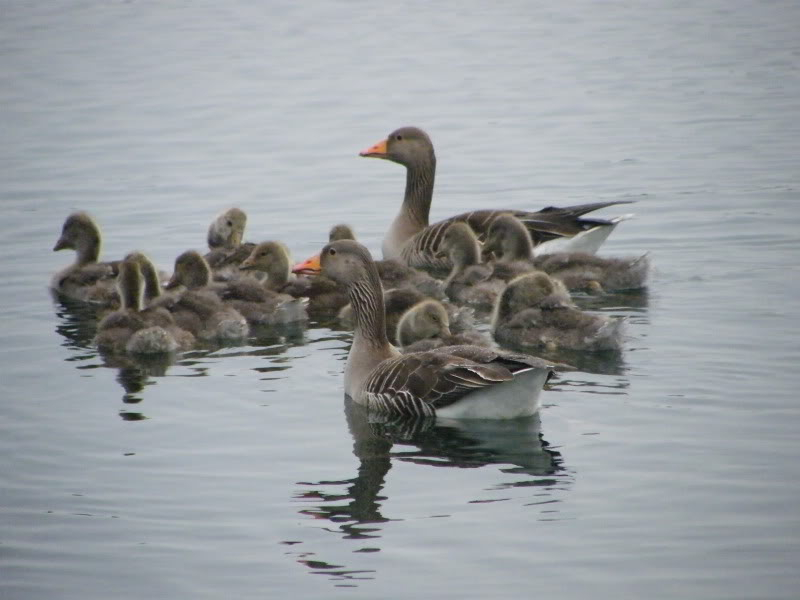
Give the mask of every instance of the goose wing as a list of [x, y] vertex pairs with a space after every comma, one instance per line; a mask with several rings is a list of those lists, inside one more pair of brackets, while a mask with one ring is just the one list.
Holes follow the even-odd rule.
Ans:
[[536, 368], [551, 369], [549, 364], [537, 358], [473, 346], [451, 346], [430, 351], [404, 355], [381, 363], [365, 382], [362, 392], [370, 407], [385, 412], [426, 416], [434, 416], [437, 409], [451, 405], [473, 391], [511, 380], [518, 374]]

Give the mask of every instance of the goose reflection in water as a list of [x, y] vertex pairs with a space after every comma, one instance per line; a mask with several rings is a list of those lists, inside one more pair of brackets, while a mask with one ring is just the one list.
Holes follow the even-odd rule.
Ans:
[[[324, 530], [341, 535], [342, 539], [362, 541], [366, 544], [347, 552], [365, 553], [381, 551], [376, 540], [382, 537], [381, 523], [400, 519], [382, 513], [382, 505], [389, 498], [381, 493], [392, 465], [398, 461], [427, 467], [471, 469], [496, 465], [504, 476], [487, 491], [498, 493], [508, 489], [533, 488], [537, 500], [529, 505], [551, 504], [558, 501], [557, 493], [571, 483], [572, 477], [563, 467], [560, 453], [550, 448], [541, 436], [539, 416], [509, 420], [455, 420], [374, 414], [347, 398], [345, 402], [345, 413], [349, 430], [354, 440], [353, 451], [359, 462], [355, 478], [297, 483], [300, 488], [294, 498], [307, 506], [299, 511], [301, 515], [332, 523], [333, 528], [326, 526]], [[353, 580], [373, 578], [375, 571], [353, 569], [319, 560], [315, 552], [304, 551], [301, 545], [297, 551], [286, 552], [316, 574], [323, 574], [338, 580]], [[508, 498], [499, 496], [491, 500], [453, 497], [453, 504], [491, 502]], [[507, 473], [516, 476], [515, 481], [507, 482]], [[285, 541], [286, 545], [296, 545], [299, 541]]]

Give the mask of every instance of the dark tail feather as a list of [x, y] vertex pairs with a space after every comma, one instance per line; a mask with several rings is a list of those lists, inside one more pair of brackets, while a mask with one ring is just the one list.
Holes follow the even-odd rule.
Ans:
[[635, 203], [635, 200], [616, 200], [618, 201], [600, 202], [563, 207], [548, 206], [537, 213], [546, 219], [550, 217], [566, 218], [569, 217], [576, 218], [588, 213], [611, 206]]

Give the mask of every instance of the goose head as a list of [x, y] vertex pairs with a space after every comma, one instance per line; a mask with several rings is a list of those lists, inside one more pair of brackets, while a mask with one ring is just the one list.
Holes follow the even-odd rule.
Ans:
[[86, 212], [77, 212], [68, 216], [63, 225], [61, 234], [53, 249], [57, 251], [64, 249], [71, 249], [77, 252], [77, 264], [85, 264], [97, 262], [101, 247], [101, 236], [99, 228], [93, 219]]
[[449, 319], [445, 308], [438, 300], [429, 299], [418, 303], [405, 312], [398, 323], [396, 337], [400, 346], [407, 346], [417, 341], [425, 339], [449, 337], [451, 333], [449, 327]]
[[216, 217], [209, 226], [207, 237], [208, 245], [210, 249], [220, 248], [231, 249], [237, 248], [241, 244], [246, 226], [247, 218], [246, 213], [239, 209], [234, 207], [227, 210]]
[[119, 264], [116, 285], [120, 300], [122, 309], [126, 310], [141, 311], [143, 304], [143, 299], [145, 288], [145, 281], [139, 263], [134, 259], [127, 258]]
[[242, 262], [239, 269], [246, 270], [256, 270], [267, 274], [267, 282], [270, 287], [279, 287], [285, 285], [288, 281], [290, 273], [290, 259], [288, 250], [282, 243], [274, 241], [267, 241], [259, 244], [254, 248], [249, 257]]
[[363, 246], [353, 240], [340, 240], [327, 244], [319, 254], [292, 268], [293, 273], [314, 275], [323, 274], [335, 282], [349, 289], [364, 283], [380, 286], [377, 269], [368, 250]]
[[505, 319], [520, 311], [540, 306], [544, 299], [559, 291], [559, 286], [544, 272], [535, 272], [521, 275], [510, 281], [498, 299], [494, 317], [495, 321]]
[[523, 223], [511, 214], [502, 214], [493, 221], [487, 233], [487, 239], [483, 249], [483, 254], [493, 253], [500, 261], [511, 262], [518, 260], [527, 260], [531, 258], [533, 249], [532, 243], [527, 229]]
[[161, 284], [158, 272], [151, 260], [141, 252], [136, 251], [128, 254], [124, 260], [134, 262], [138, 264], [144, 281], [144, 297], [146, 301], [150, 301], [162, 295], [162, 291]]
[[337, 224], [330, 229], [329, 236], [329, 242], [346, 239], [349, 240], [356, 240], [354, 233], [352, 229], [349, 225], [345, 224]]
[[432, 142], [427, 134], [419, 128], [409, 126], [400, 128], [389, 134], [387, 138], [360, 152], [360, 156], [381, 158], [398, 163], [407, 167], [435, 163], [435, 156]]
[[197, 289], [207, 286], [211, 281], [211, 270], [208, 264], [201, 254], [193, 250], [189, 250], [181, 254], [176, 260], [173, 274], [170, 280], [165, 287], [169, 289], [175, 288], [181, 285], [188, 289]]
[[461, 222], [455, 222], [447, 228], [440, 244], [438, 254], [449, 257], [451, 261], [456, 268], [460, 268], [480, 263], [480, 244], [475, 234], [468, 224]]

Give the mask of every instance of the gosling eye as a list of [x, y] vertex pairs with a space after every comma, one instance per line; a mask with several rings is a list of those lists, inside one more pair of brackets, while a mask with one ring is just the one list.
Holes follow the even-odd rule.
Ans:
[[334, 248], [330, 248], [328, 252], [329, 255], [332, 256], [336, 254], [336, 250]]
[[404, 137], [400, 134], [397, 134], [395, 137], [395, 138], [397, 141], [401, 141], [403, 138]]
[[228, 220], [227, 223], [227, 224], [230, 228], [233, 224], [232, 221]]

